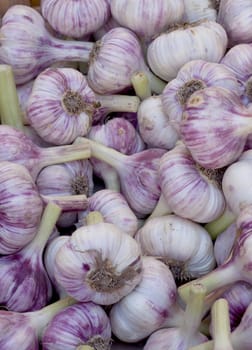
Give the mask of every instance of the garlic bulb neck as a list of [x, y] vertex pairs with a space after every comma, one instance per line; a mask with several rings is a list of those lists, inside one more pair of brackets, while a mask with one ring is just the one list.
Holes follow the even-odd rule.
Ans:
[[77, 91], [67, 90], [64, 94], [62, 98], [63, 109], [67, 110], [65, 111], [71, 115], [78, 115], [83, 112], [88, 113], [86, 114], [92, 115], [94, 111], [94, 104], [92, 103], [88, 103], [83, 100], [83, 96], [80, 95]]
[[177, 96], [179, 101], [181, 105], [185, 105], [188, 99], [195, 91], [203, 89], [205, 87], [205, 83], [204, 85], [203, 81], [196, 79], [192, 79], [184, 84], [182, 87], [180, 87], [177, 93]]
[[102, 42], [101, 40], [97, 40], [94, 44], [89, 56], [89, 64], [90, 64], [94, 63], [98, 56], [101, 48], [102, 46]]

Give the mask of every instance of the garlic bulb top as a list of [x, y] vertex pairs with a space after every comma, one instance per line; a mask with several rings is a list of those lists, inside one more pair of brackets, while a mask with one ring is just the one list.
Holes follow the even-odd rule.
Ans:
[[206, 21], [208, 20], [187, 24], [175, 27], [155, 38], [148, 47], [147, 54], [147, 59], [150, 67], [156, 75], [166, 81], [169, 81], [175, 78], [180, 68], [186, 63], [192, 60], [197, 59], [213, 62], [219, 62], [224, 55], [227, 47], [227, 36], [225, 31], [221, 25], [213, 21]]
[[176, 299], [176, 285], [172, 274], [168, 267], [162, 262], [153, 257], [147, 256], [142, 257], [143, 265], [143, 273], [141, 282], [137, 285], [133, 291], [111, 307], [110, 316], [112, 331], [120, 340], [127, 342], [136, 342], [148, 336], [155, 330], [161, 327], [170, 313], [170, 308]]
[[239, 96], [242, 94], [242, 89], [235, 74], [223, 64], [201, 60], [192, 60], [181, 67], [181, 68], [178, 72], [176, 77], [168, 83], [162, 93], [162, 102], [164, 111], [174, 127], [179, 131], [179, 125], [181, 120], [184, 107], [186, 102], [193, 92], [212, 86], [219, 86], [232, 91]]
[[214, 0], [184, 0], [184, 5], [185, 9], [183, 18], [184, 22], [191, 23], [204, 19], [207, 19], [212, 21], [216, 21], [218, 12], [218, 7], [217, 5], [218, 1]]
[[221, 0], [220, 3], [217, 21], [223, 26], [227, 33], [228, 37], [228, 46], [231, 47], [237, 44], [246, 43], [252, 43], [252, 35], [248, 29], [251, 25], [252, 17], [252, 4], [250, 0], [235, 1], [231, 0]]
[[202, 226], [187, 219], [182, 218], [176, 215], [167, 215], [160, 217], [152, 218], [146, 221], [142, 227], [137, 232], [135, 237], [139, 244], [143, 255], [148, 255], [157, 257], [168, 265], [178, 281], [182, 281], [204, 275], [213, 269], [215, 265], [212, 240], [207, 232]]
[[154, 1], [150, 0], [111, 0], [111, 9], [112, 15], [121, 26], [126, 27], [132, 30], [141, 38], [147, 40], [163, 31], [167, 29], [169, 25], [180, 22], [182, 18], [184, 10], [184, 4], [182, 0], [172, 1], [174, 0], [158, 0]]
[[91, 0], [93, 1], [85, 0], [41, 0], [41, 9], [43, 16], [49, 23], [53, 29], [60, 33], [69, 37], [80, 38], [86, 35], [94, 32], [104, 24], [108, 20], [110, 13], [109, 4], [104, 0]]
[[107, 305], [115, 303], [135, 288], [142, 278], [142, 264], [139, 246], [135, 240], [130, 236], [122, 231], [114, 225], [109, 223], [101, 222], [90, 225], [81, 227], [76, 230], [65, 244], [58, 250], [55, 260], [55, 277], [58, 282], [66, 291], [70, 295], [79, 301], [92, 301], [98, 304]]

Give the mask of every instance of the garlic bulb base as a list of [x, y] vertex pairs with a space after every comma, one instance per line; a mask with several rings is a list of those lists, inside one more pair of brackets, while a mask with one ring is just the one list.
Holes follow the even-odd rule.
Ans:
[[177, 96], [179, 101], [181, 105], [185, 105], [188, 99], [195, 91], [203, 89], [205, 86], [205, 85], [201, 80], [193, 79], [184, 84], [183, 86], [178, 89]]
[[17, 93], [12, 67], [9, 65], [0, 64], [0, 92], [1, 90], [0, 99], [0, 109], [1, 123], [9, 125], [14, 127], [23, 131], [24, 130], [22, 113], [19, 104], [19, 99]]
[[71, 115], [78, 115], [83, 112], [87, 113], [88, 115], [92, 116], [95, 107], [94, 103], [88, 103], [83, 100], [83, 96], [80, 95], [77, 91], [67, 90], [66, 90], [62, 97], [62, 104], [67, 113]]

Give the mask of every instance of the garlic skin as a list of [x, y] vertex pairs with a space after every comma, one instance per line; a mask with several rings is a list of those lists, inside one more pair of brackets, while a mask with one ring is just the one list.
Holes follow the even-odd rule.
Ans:
[[219, 265], [223, 264], [230, 254], [234, 243], [237, 236], [237, 230], [236, 223], [231, 223], [233, 224], [229, 225], [227, 229], [218, 235], [214, 243], [214, 253], [217, 265], [219, 266]]
[[72, 143], [78, 136], [83, 136], [87, 134], [92, 124], [92, 114], [95, 102], [95, 95], [88, 85], [84, 76], [76, 70], [69, 68], [48, 68], [37, 76], [34, 82], [33, 88], [27, 104], [27, 117], [30, 124], [45, 141], [52, 143], [56, 145]]
[[142, 255], [145, 255], [157, 257], [168, 265], [176, 280], [184, 282], [189, 279], [193, 279], [206, 274], [215, 267], [215, 260], [213, 250], [213, 243], [207, 231], [200, 225], [194, 222], [172, 214], [147, 220], [144, 224], [138, 231], [135, 236], [135, 237], [141, 248]]
[[201, 20], [207, 19], [211, 21], [216, 21], [218, 12], [217, 5], [218, 1], [212, 0], [184, 0], [184, 8], [185, 6], [184, 14], [184, 18], [183, 18], [185, 23], [192, 23]]
[[79, 222], [82, 222], [82, 225], [85, 224], [85, 218], [88, 213], [94, 211], [100, 212], [102, 216], [104, 221], [115, 225], [121, 230], [133, 237], [136, 232], [138, 228], [138, 221], [136, 216], [121, 193], [113, 190], [107, 189], [103, 189], [96, 192], [91, 196], [89, 197], [87, 210], [84, 212], [79, 212], [78, 215]]
[[158, 0], [154, 2], [151, 0], [111, 0], [111, 9], [112, 15], [121, 26], [128, 28], [135, 32], [139, 37], [146, 41], [150, 40], [154, 36], [167, 29], [169, 25], [181, 22], [184, 11], [184, 5], [183, 1], [179, 0], [175, 2], [171, 0]]
[[251, 43], [252, 39], [252, 35], [250, 33], [247, 29], [251, 24], [252, 16], [252, 5], [250, 0], [237, 1], [227, 0], [221, 0], [220, 3], [217, 20], [223, 27], [226, 31], [228, 36], [228, 47], [231, 47], [237, 44], [247, 43]]
[[56, 255], [55, 262], [55, 277], [58, 282], [66, 291], [71, 296], [79, 301], [92, 301], [98, 304], [105, 305], [113, 304], [132, 291], [142, 278], [142, 264], [139, 246], [135, 240], [130, 236], [122, 231], [113, 224], [103, 222], [78, 228], [69, 239], [59, 250]]
[[[175, 78], [180, 68], [186, 63], [195, 59], [200, 59], [211, 62], [219, 62], [224, 55], [227, 47], [227, 36], [225, 31], [221, 25], [213, 21], [206, 21], [198, 22], [191, 24], [187, 24], [179, 26], [174, 29], [160, 35], [153, 40], [148, 47], [147, 52], [147, 61], [152, 71], [159, 77], [167, 82]], [[169, 52], [169, 56], [167, 58], [167, 52]], [[190, 42], [190, 46], [186, 44]]]
[[30, 242], [36, 234], [42, 213], [43, 209], [43, 203], [35, 184], [28, 170], [23, 165], [5, 161], [0, 161], [0, 181], [1, 215], [2, 219], [1, 224], [0, 254], [6, 255], [16, 253]]
[[105, 24], [109, 17], [110, 13], [109, 4], [104, 0], [95, 0], [91, 2], [87, 0], [76, 1], [74, 0], [41, 0], [41, 10], [43, 17], [47, 20], [54, 30], [69, 37], [80, 38], [88, 34], [92, 33]]
[[204, 60], [192, 60], [181, 67], [177, 74], [177, 76], [167, 84], [162, 94], [162, 99], [163, 109], [173, 126], [179, 131], [179, 127], [182, 117], [184, 107], [188, 99], [195, 91], [203, 89], [207, 87], [216, 86], [222, 87], [234, 92], [239, 96], [242, 94], [242, 89], [234, 73], [232, 72], [223, 64], [212, 62], [208, 62]]
[[201, 223], [207, 223], [218, 218], [223, 213], [226, 204], [224, 195], [221, 188], [221, 183], [224, 170], [220, 169], [216, 170], [212, 170], [206, 169], [195, 162], [189, 151], [182, 142], [178, 142], [178, 144], [171, 150], [165, 153], [161, 158], [158, 172], [159, 176], [162, 195], [166, 201], [170, 210], [177, 215]]
[[180, 124], [180, 132], [182, 140], [191, 153], [196, 162], [206, 168], [215, 169], [225, 167], [238, 159], [244, 148], [246, 140], [252, 129], [251, 113], [242, 103], [240, 98], [234, 93], [226, 89], [219, 87], [209, 87], [195, 92], [194, 92], [188, 100], [185, 106], [182, 120]]
[[135, 288], [135, 289], [115, 304], [113, 305], [109, 315], [113, 334], [119, 339], [128, 343], [136, 342], [145, 338], [158, 328], [161, 328], [169, 314], [170, 307], [175, 302], [176, 296], [176, 285], [172, 274], [168, 267], [162, 262], [153, 257], [143, 256], [143, 269], [142, 280]]
[[95, 40], [96, 41], [100, 40], [107, 32], [114, 28], [119, 27], [120, 27], [120, 24], [111, 16], [105, 24], [92, 34]]
[[141, 44], [138, 38], [134, 32], [126, 28], [120, 27], [116, 27], [107, 32], [100, 40], [96, 42], [94, 48], [90, 54], [89, 67], [87, 75], [88, 84], [96, 93], [103, 94], [112, 94], [117, 93], [129, 88], [132, 85], [131, 78], [134, 73], [138, 71], [144, 71], [147, 75], [149, 79], [152, 91], [158, 93], [162, 91], [164, 87], [164, 83], [152, 74], [150, 70], [147, 66], [144, 61]]
[[139, 131], [142, 138], [148, 147], [152, 147], [163, 148], [168, 150], [174, 147], [179, 137], [177, 132], [167, 117], [164, 112], [162, 100], [160, 95], [158, 95], [149, 97], [142, 101], [138, 109], [137, 115]]
[[43, 331], [41, 342], [44, 350], [70, 349], [72, 350], [77, 349], [82, 345], [88, 345], [96, 349], [103, 349], [107, 350], [110, 349], [111, 337], [111, 328], [109, 319], [102, 307], [91, 302], [84, 303], [79, 303], [69, 306], [58, 313], [49, 323]]
[[[93, 170], [91, 164], [88, 160], [68, 162], [61, 164], [48, 166], [41, 170], [36, 180], [37, 187], [40, 194], [47, 195], [67, 196], [84, 194], [88, 197], [92, 195], [94, 187], [93, 176]], [[61, 227], [68, 227], [75, 223], [77, 219], [77, 211], [71, 211], [69, 212], [63, 212], [58, 220], [57, 225]]]

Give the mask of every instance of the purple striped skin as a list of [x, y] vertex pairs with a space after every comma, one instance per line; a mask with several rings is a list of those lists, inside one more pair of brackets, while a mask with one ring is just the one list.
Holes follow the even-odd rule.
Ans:
[[91, 0], [93, 1], [85, 0], [41, 0], [41, 9], [43, 16], [49, 23], [53, 29], [60, 33], [69, 37], [80, 38], [86, 35], [94, 32], [104, 25], [107, 21], [110, 15], [110, 8], [108, 3], [104, 0]]
[[16, 84], [23, 84], [33, 79], [41, 72], [52, 64], [58, 61], [88, 61], [90, 52], [94, 43], [86, 42], [77, 42], [64, 40], [53, 37], [48, 31], [43, 18], [40, 13], [31, 7], [22, 5], [15, 5], [8, 9], [2, 20], [2, 26], [0, 30], [0, 46], [1, 44], [0, 61], [12, 66], [15, 78]]
[[6, 350], [12, 350], [16, 348], [20, 350], [39, 350], [39, 344], [36, 331], [29, 321], [29, 318], [25, 314], [15, 313], [17, 312], [6, 311], [0, 310], [0, 348]]
[[138, 228], [138, 224], [137, 217], [129, 206], [126, 200], [123, 195], [119, 192], [107, 189], [103, 189], [96, 192], [89, 198], [89, 202], [88, 211], [99, 211], [102, 215], [105, 222], [108, 222], [113, 224], [120, 228], [123, 231], [133, 237]]
[[27, 248], [25, 248], [18, 253], [6, 256], [0, 258], [0, 278], [1, 282], [0, 289], [0, 304], [11, 311], [22, 312], [38, 310], [47, 305], [52, 295], [52, 286], [46, 271], [43, 265], [42, 254], [44, 250], [27, 246]]
[[92, 53], [87, 76], [89, 86], [96, 92], [100, 94], [112, 94], [117, 93], [131, 86], [131, 77], [134, 72], [141, 70], [145, 71], [148, 70], [143, 58], [141, 45], [135, 33], [125, 28], [120, 27], [116, 27], [107, 32], [96, 44], [97, 46]]
[[250, 350], [252, 346], [251, 338], [252, 322], [252, 302], [251, 302], [246, 309], [239, 324], [234, 330], [231, 335], [232, 343], [236, 350], [237, 349]]
[[111, 0], [111, 10], [113, 17], [121, 26], [129, 28], [137, 34], [141, 38], [147, 41], [150, 41], [152, 37], [166, 30], [170, 25], [181, 22], [184, 12], [184, 4], [182, 0], [175, 1], [171, 0], [158, 0], [154, 1], [150, 0]]
[[248, 135], [252, 129], [252, 115], [250, 111], [243, 106], [240, 99], [235, 93], [219, 87], [209, 87], [202, 90], [197, 91], [192, 94], [185, 106], [185, 108], [180, 126], [180, 133], [183, 141], [191, 153], [195, 161], [206, 168], [215, 169], [224, 167], [237, 160], [244, 148]]
[[185, 218], [193, 220], [202, 223], [207, 223], [219, 217], [224, 210], [226, 204], [225, 199], [219, 184], [212, 180], [205, 174], [203, 169], [199, 169], [196, 163], [190, 153], [182, 143], [179, 143], [171, 150], [166, 153], [161, 157], [159, 171], [160, 184], [162, 193], [166, 200], [172, 212]]
[[61, 349], [76, 350], [79, 345], [89, 344], [92, 345], [92, 341], [94, 341], [96, 337], [103, 341], [108, 345], [104, 349], [110, 349], [111, 328], [109, 319], [102, 307], [91, 302], [84, 303], [78, 303], [67, 308], [61, 311], [53, 318], [45, 329], [42, 336], [42, 344], [44, 350], [54, 350]]
[[1, 161], [0, 164], [0, 216], [1, 220], [0, 229], [0, 254], [6, 255], [14, 253], [20, 250], [32, 240], [36, 234], [40, 221], [43, 209], [43, 203], [40, 197], [35, 184], [27, 169], [21, 165], [10, 162]]

